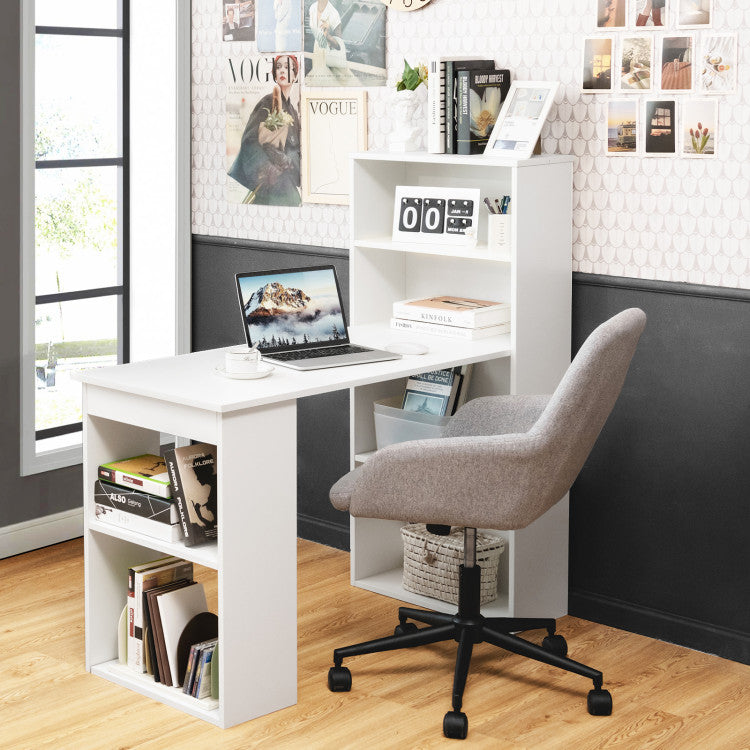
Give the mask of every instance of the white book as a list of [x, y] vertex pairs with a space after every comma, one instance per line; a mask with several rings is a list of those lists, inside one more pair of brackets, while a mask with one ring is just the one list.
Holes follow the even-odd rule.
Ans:
[[165, 523], [144, 517], [102, 504], [95, 503], [95, 516], [97, 520], [152, 537], [163, 541], [176, 542], [182, 540], [182, 532], [178, 523]]
[[507, 303], [447, 295], [398, 301], [393, 303], [393, 317], [430, 323], [468, 328], [479, 328], [511, 322], [511, 305]]
[[172, 686], [179, 686], [177, 663], [177, 647], [184, 628], [192, 618], [201, 613], [207, 611], [207, 603], [203, 584], [196, 583], [162, 594], [158, 596], [159, 610], [163, 631], [164, 643], [172, 679]]
[[422, 321], [397, 318], [393, 317], [390, 324], [393, 329], [416, 332], [445, 337], [461, 338], [467, 340], [477, 340], [499, 335], [510, 333], [512, 324], [506, 323], [480, 328], [463, 328], [456, 326], [428, 323]]

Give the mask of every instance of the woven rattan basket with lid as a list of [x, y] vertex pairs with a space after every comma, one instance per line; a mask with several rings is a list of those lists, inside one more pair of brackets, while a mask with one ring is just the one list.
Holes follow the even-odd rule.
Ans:
[[[427, 531], [424, 524], [407, 524], [400, 529], [404, 547], [403, 586], [408, 591], [454, 604], [458, 604], [459, 576], [459, 567], [463, 562], [463, 528], [454, 528], [448, 536], [435, 535]], [[505, 547], [505, 541], [501, 538], [477, 531], [476, 548], [477, 563], [481, 568], [480, 604], [485, 604], [497, 598], [497, 575], [500, 556]]]

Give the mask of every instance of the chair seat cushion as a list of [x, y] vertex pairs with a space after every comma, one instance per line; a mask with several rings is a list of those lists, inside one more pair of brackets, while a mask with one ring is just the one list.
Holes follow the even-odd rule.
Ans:
[[340, 478], [333, 486], [330, 491], [330, 500], [333, 506], [339, 510], [348, 511], [350, 506], [351, 499], [354, 489], [362, 474], [363, 464]]

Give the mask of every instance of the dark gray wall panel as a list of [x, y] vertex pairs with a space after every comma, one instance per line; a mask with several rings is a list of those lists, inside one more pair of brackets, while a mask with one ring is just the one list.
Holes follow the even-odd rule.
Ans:
[[750, 568], [750, 460], [750, 293], [726, 289], [575, 274], [574, 279], [573, 348], [575, 352], [595, 326], [620, 310], [636, 305], [646, 311], [648, 321], [621, 396], [571, 494], [571, 613], [713, 652], [750, 663], [750, 590], [745, 579]]
[[2, 263], [0, 283], [0, 392], [3, 396], [0, 412], [0, 527], [16, 524], [74, 508], [82, 505], [82, 478], [80, 466], [27, 477], [20, 477], [20, 275], [21, 271], [20, 180], [20, 2], [2, 2], [0, 6], [0, 89], [2, 96], [0, 123], [0, 163], [3, 169], [0, 184], [0, 256]]
[[[750, 407], [748, 381], [750, 370], [750, 293], [709, 287], [573, 274], [573, 348], [574, 353], [596, 325], [628, 306], [640, 306], [648, 314], [648, 323], [618, 403], [571, 493], [570, 611], [578, 616], [750, 663], [750, 592], [745, 581], [750, 562], [747, 531], [750, 526]], [[196, 350], [242, 342], [241, 322], [234, 295], [233, 276], [236, 271], [335, 263], [344, 289], [348, 281], [346, 254], [342, 251], [196, 238], [193, 253], [193, 343]], [[298, 529], [301, 536], [343, 548], [348, 546], [348, 519], [331, 508], [327, 496], [330, 485], [348, 469], [348, 400], [345, 392], [301, 400], [299, 407]]]
[[[287, 246], [258, 242], [244, 242], [196, 236], [193, 241], [192, 266], [192, 347], [195, 351], [244, 343], [244, 335], [235, 289], [234, 274], [242, 272], [331, 264], [335, 266], [348, 315], [348, 253], [337, 249]], [[328, 499], [328, 492], [333, 483], [349, 470], [349, 394], [348, 390], [298, 400], [297, 438], [298, 445], [298, 536], [347, 550], [349, 528], [348, 515], [334, 509]]]

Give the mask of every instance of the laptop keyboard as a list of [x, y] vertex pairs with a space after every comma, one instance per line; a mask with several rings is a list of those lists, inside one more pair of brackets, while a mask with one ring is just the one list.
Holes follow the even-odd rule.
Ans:
[[371, 351], [371, 349], [355, 345], [343, 345], [345, 346], [328, 347], [288, 352], [273, 353], [266, 356], [266, 358], [281, 361], [290, 361], [308, 359], [314, 359], [333, 356], [337, 356]]

